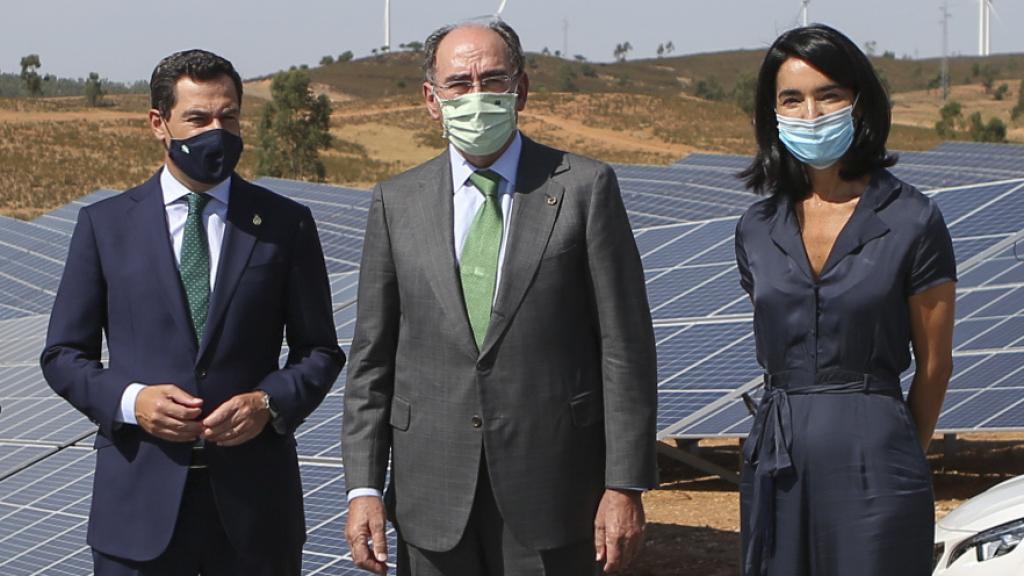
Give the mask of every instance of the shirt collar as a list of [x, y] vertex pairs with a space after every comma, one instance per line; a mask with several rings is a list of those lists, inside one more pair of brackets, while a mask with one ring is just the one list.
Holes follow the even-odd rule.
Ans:
[[[192, 192], [187, 187], [174, 177], [165, 164], [160, 176], [160, 182], [165, 206], [169, 205], [180, 200]], [[206, 192], [211, 198], [220, 202], [226, 206], [229, 200], [231, 182], [232, 178], [230, 177], [217, 184]]]
[[[511, 185], [501, 190], [513, 190], [515, 183], [522, 147], [522, 138], [520, 132], [516, 131], [512, 142], [497, 160], [490, 166], [486, 168], [497, 173]], [[462, 155], [453, 145], [449, 144], [449, 154], [451, 163], [453, 187], [453, 192], [464, 186], [470, 175], [480, 169], [469, 162]]]

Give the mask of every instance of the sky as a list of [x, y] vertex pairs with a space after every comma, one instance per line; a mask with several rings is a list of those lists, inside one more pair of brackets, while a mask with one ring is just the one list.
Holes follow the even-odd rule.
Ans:
[[[42, 72], [64, 77], [84, 77], [93, 71], [110, 80], [127, 81], [147, 79], [158, 60], [174, 51], [198, 47], [217, 52], [232, 61], [243, 77], [261, 76], [299, 64], [316, 65], [322, 56], [351, 50], [358, 58], [384, 44], [384, 0], [91, 0], [34, 0], [30, 2], [3, 0], [0, 4], [0, 72], [20, 72], [20, 57], [34, 52], [42, 56]], [[658, 44], [672, 41], [676, 55], [746, 48], [766, 48], [778, 34], [798, 24], [801, 0], [508, 0], [502, 17], [518, 30], [527, 51], [568, 49], [568, 55], [580, 54], [596, 62], [610, 61], [616, 44], [628, 41], [634, 48], [631, 59], [654, 57]], [[923, 58], [942, 55], [941, 0], [810, 0], [810, 20], [826, 23], [842, 30], [861, 46], [872, 40], [879, 50]], [[496, 12], [501, 0], [391, 0], [391, 46], [422, 39], [441, 25]], [[992, 18], [992, 53], [1024, 52], [1024, 0], [993, 0], [997, 14]], [[948, 0], [950, 12], [949, 31], [951, 53], [976, 55], [978, 40], [978, 0]]]

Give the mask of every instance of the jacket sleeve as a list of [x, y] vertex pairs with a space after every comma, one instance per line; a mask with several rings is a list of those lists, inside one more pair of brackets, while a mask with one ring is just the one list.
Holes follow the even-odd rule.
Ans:
[[292, 432], [317, 408], [333, 385], [345, 362], [345, 356], [338, 345], [333, 319], [331, 296], [324, 258], [315, 223], [308, 208], [304, 208], [291, 248], [287, 285], [285, 328], [289, 354], [286, 364], [282, 369], [270, 373], [257, 387], [270, 395], [288, 433]]
[[622, 200], [617, 178], [610, 167], [602, 165], [594, 181], [587, 221], [587, 239], [588, 265], [597, 325], [600, 334], [606, 441], [606, 486], [618, 488], [654, 488], [657, 484], [656, 454], [657, 362], [652, 322], [641, 261]]
[[107, 317], [107, 286], [101, 263], [92, 220], [88, 209], [84, 208], [79, 212], [78, 220], [71, 240], [64, 270], [51, 314], [45, 347], [40, 360], [43, 375], [53, 390], [100, 427], [101, 434], [111, 437], [116, 429], [122, 394], [130, 383], [128, 379], [103, 366], [101, 361], [102, 339]]
[[357, 317], [345, 394], [344, 421], [342, 443], [347, 489], [364, 488], [383, 490], [390, 455], [391, 431], [389, 424], [390, 406], [394, 385], [395, 362], [401, 309], [395, 265], [392, 254], [382, 189], [379, 185], [374, 191], [372, 204], [369, 212], [360, 270]]

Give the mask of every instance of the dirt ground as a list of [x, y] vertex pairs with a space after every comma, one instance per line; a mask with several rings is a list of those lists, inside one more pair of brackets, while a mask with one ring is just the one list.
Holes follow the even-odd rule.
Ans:
[[[734, 576], [740, 574], [739, 499], [737, 486], [664, 458], [659, 461], [662, 482], [659, 488], [646, 494], [644, 498], [648, 521], [647, 536], [643, 555], [627, 574], [631, 576]], [[1005, 480], [1024, 473], [1024, 434], [973, 433], [958, 436], [948, 452], [943, 437], [935, 437], [927, 457], [932, 466], [936, 498], [936, 517], [941, 518], [964, 501]], [[739, 441], [734, 439], [700, 441], [700, 449], [706, 459], [736, 470], [739, 462]]]
[[[1024, 125], [1012, 121], [1011, 112], [1018, 100], [1020, 80], [1006, 79], [994, 82], [996, 86], [1005, 83], [1010, 89], [1002, 100], [995, 100], [991, 94], [986, 93], [982, 85], [978, 84], [959, 85], [951, 87], [950, 100], [958, 102], [962, 105], [962, 114], [965, 119], [975, 112], [980, 112], [985, 120], [996, 116], [1007, 123], [1007, 136], [1010, 141], [1019, 141], [1024, 139]], [[941, 90], [930, 90], [900, 93], [893, 96], [893, 121], [898, 124], [928, 128], [932, 128], [940, 117], [940, 111], [945, 103], [942, 98]]]

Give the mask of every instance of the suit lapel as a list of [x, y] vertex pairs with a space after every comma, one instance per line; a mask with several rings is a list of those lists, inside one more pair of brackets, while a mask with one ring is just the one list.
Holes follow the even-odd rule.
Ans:
[[258, 237], [257, 210], [253, 196], [246, 188], [248, 184], [236, 175], [232, 178], [223, 245], [219, 261], [214, 291], [211, 295], [207, 322], [197, 356], [197, 363], [204, 356], [212, 336], [219, 327]]
[[196, 344], [185, 294], [176, 263], [168, 229], [167, 219], [160, 180], [160, 170], [156, 175], [133, 192], [132, 197], [137, 203], [132, 211], [138, 213], [138, 217], [133, 217], [139, 230], [139, 236], [143, 244], [140, 254], [151, 259], [147, 268], [151, 268], [163, 294], [163, 299], [182, 336], [190, 345], [192, 350], [196, 351]]
[[542, 258], [558, 214], [565, 188], [550, 179], [552, 174], [569, 169], [567, 158], [563, 155], [544, 154], [544, 149], [523, 136], [523, 145], [517, 172], [517, 180], [504, 263], [488, 330], [480, 354], [485, 356], [501, 337], [515, 314], [533, 280], [537, 268]]
[[794, 262], [806, 278], [813, 281], [813, 277], [808, 259], [791, 201], [786, 196], [779, 199], [770, 232], [770, 236], [774, 244]]
[[878, 216], [877, 211], [882, 208], [895, 190], [898, 182], [885, 171], [874, 173], [870, 182], [850, 219], [841, 231], [821, 271], [822, 278], [847, 256], [857, 251], [867, 243], [888, 233], [891, 228]]
[[477, 356], [476, 346], [465, 308], [455, 255], [454, 242], [454, 208], [453, 189], [449, 153], [447, 151], [433, 160], [421, 183], [417, 198], [418, 208], [412, 217], [419, 220], [413, 227], [424, 257], [426, 271], [432, 288], [449, 318], [454, 318], [459, 326], [458, 337], [467, 353]]

